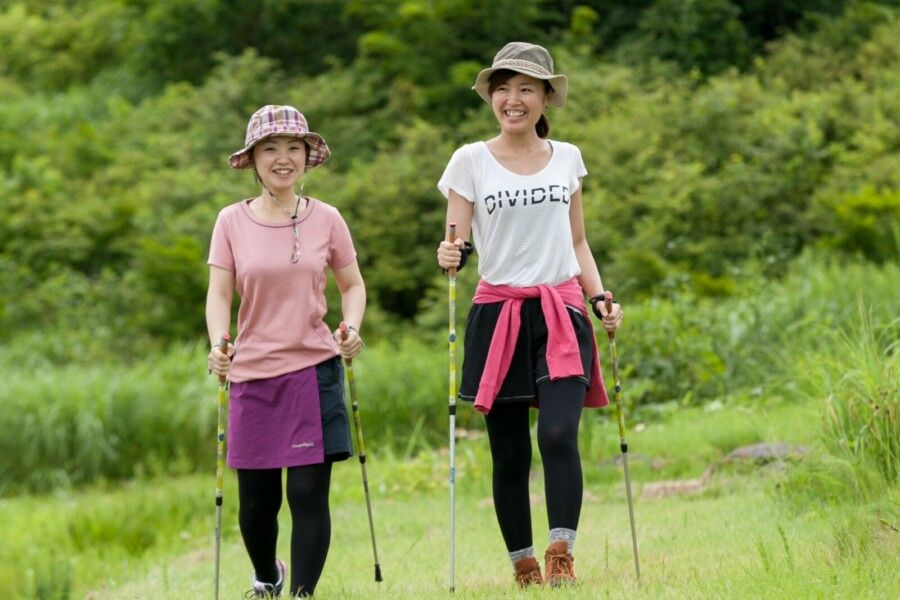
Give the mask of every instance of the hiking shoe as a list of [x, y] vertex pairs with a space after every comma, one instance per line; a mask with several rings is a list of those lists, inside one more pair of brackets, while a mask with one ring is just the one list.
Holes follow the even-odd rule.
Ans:
[[558, 587], [562, 585], [574, 583], [576, 579], [574, 571], [574, 558], [568, 551], [566, 541], [557, 541], [550, 544], [545, 553], [545, 570], [546, 582], [553, 587]]
[[523, 588], [533, 585], [541, 585], [543, 582], [539, 565], [535, 557], [531, 556], [516, 560], [514, 564], [515, 572], [515, 580], [518, 585]]
[[268, 583], [260, 581], [256, 579], [256, 574], [254, 573], [252, 584], [252, 589], [245, 593], [245, 598], [261, 598], [274, 599], [280, 597], [284, 584], [286, 572], [286, 568], [284, 564], [281, 560], [276, 559], [276, 566], [279, 577], [276, 583]]

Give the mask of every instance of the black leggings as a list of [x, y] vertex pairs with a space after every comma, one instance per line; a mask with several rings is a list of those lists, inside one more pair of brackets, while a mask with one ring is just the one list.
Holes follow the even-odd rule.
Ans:
[[[292, 597], [298, 594], [312, 595], [322, 571], [330, 544], [331, 526], [329, 503], [330, 476], [332, 463], [287, 468], [287, 496], [292, 519], [290, 576], [291, 580], [290, 591]], [[239, 521], [242, 536], [257, 577], [261, 581], [276, 583], [278, 575], [275, 565], [278, 530], [277, 516], [282, 502], [282, 469], [249, 470], [238, 469]]]
[[[550, 529], [557, 528], [577, 529], [582, 502], [583, 482], [578, 443], [578, 426], [586, 391], [584, 383], [573, 378], [538, 383], [540, 403], [538, 414], [538, 444], [544, 467], [544, 483], [549, 525]], [[493, 461], [493, 493], [496, 514], [508, 552], [516, 551], [533, 545], [529, 497], [529, 475], [532, 454], [529, 421], [529, 406], [527, 401], [495, 405], [485, 417]]]

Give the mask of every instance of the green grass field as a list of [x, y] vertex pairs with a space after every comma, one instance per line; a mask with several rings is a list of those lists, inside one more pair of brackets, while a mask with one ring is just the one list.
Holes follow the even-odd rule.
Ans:
[[[721, 302], [678, 299], [634, 305], [620, 344], [643, 575], [640, 587], [634, 577], [622, 469], [615, 461], [619, 443], [612, 409], [585, 412], [580, 435], [586, 495], [575, 553], [579, 584], [571, 589], [516, 591], [490, 500], [490, 460], [481, 417], [464, 404], [459, 419], [457, 498], [457, 597], [490, 598], [507, 596], [693, 598], [900, 598], [900, 391], [895, 264], [883, 268], [810, 264], [758, 293]], [[208, 598], [212, 595], [214, 507], [214, 388], [202, 368], [205, 346], [182, 345], [139, 362], [60, 366], [23, 362], [31, 353], [19, 345], [0, 351], [0, 367], [9, 370], [0, 397], [0, 599]], [[336, 465], [333, 483], [333, 543], [317, 598], [428, 598], [448, 595], [448, 517], [445, 386], [445, 349], [410, 337], [372, 345], [357, 366], [384, 583], [376, 586], [358, 463]], [[248, 588], [251, 569], [237, 529], [235, 481], [229, 473], [225, 489], [222, 598], [238, 598]], [[802, 460], [753, 464], [725, 460], [731, 450], [760, 442], [787, 442], [808, 449]], [[541, 469], [536, 455], [533, 480], [535, 547], [542, 552], [546, 538]], [[283, 542], [291, 525], [283, 509]]]
[[[571, 589], [517, 591], [490, 503], [487, 441], [476, 434], [458, 445], [456, 598], [532, 597], [575, 598], [900, 598], [900, 494], [895, 486], [828, 504], [807, 493], [801, 474], [822, 457], [820, 408], [808, 402], [767, 407], [725, 406], [715, 410], [692, 408], [674, 412], [665, 418], [638, 425], [630, 435], [642, 573], [641, 586], [635, 581], [621, 468], [613, 462], [617, 441], [614, 423], [590, 411], [583, 420], [586, 493], [575, 557], [579, 584]], [[149, 480], [106, 490], [102, 486], [79, 494], [10, 499], [0, 504], [0, 538], [10, 543], [5, 550], [32, 566], [23, 573], [0, 573], [0, 580], [26, 598], [203, 598], [212, 596], [213, 558], [213, 474], [165, 480]], [[333, 526], [332, 548], [316, 596], [322, 598], [428, 598], [448, 595], [448, 506], [445, 454], [437, 450], [408, 459], [375, 453], [368, 464], [383, 581], [376, 585], [358, 462], [336, 465], [332, 496]], [[236, 527], [234, 479], [227, 479], [222, 568], [222, 598], [238, 598], [249, 587], [250, 567]], [[813, 450], [803, 463], [756, 465], [721, 462], [735, 446], [758, 441], [784, 441], [802, 444]], [[709, 465], [717, 465], [703, 488], [694, 493], [647, 497], [647, 491], [656, 481], [698, 478]], [[532, 481], [535, 546], [542, 550], [547, 530], [539, 462]], [[282, 515], [281, 556], [287, 559], [286, 537], [290, 526], [286, 508]], [[378, 432], [366, 436], [377, 447]]]

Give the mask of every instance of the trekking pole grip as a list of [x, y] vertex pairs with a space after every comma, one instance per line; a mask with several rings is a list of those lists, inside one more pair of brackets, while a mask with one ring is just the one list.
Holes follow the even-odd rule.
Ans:
[[[227, 333], [223, 333], [217, 346], [220, 352], [227, 355], [227, 351], [230, 338], [229, 334]], [[224, 385], [226, 381], [226, 376], [223, 375], [219, 375], [219, 384]]]
[[[607, 310], [607, 314], [610, 314], [612, 310], [613, 298], [612, 292], [607, 290], [604, 294], [604, 300], [605, 306]], [[608, 331], [607, 333], [609, 338], [614, 340], [616, 335], [614, 331], [612, 332]]]
[[[452, 222], [449, 225], [447, 241], [454, 244], [456, 237], [456, 223]], [[448, 271], [448, 275], [451, 277], [456, 277], [457, 268], [449, 268]]]
[[[345, 342], [348, 338], [349, 332], [348, 327], [346, 323], [342, 321], [339, 326], [341, 340]], [[352, 359], [345, 359], [349, 366], [350, 362], [351, 364]]]

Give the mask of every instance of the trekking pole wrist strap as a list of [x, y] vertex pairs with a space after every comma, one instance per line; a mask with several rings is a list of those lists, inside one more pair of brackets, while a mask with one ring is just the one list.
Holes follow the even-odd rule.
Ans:
[[351, 331], [355, 333], [359, 339], [362, 347], [365, 349], [366, 345], [359, 332], [356, 327], [355, 327], [351, 325], [346, 325], [346, 327], [347, 331]]
[[[457, 273], [466, 265], [468, 257], [474, 250], [472, 243], [468, 241], [464, 241], [464, 246], [461, 250], [460, 264], [456, 268]], [[442, 269], [442, 272], [446, 274], [448, 269]]]
[[603, 316], [599, 311], [597, 303], [606, 300], [606, 292], [601, 292], [600, 294], [590, 297], [589, 300], [590, 305], [594, 313], [597, 318], [602, 320]]

